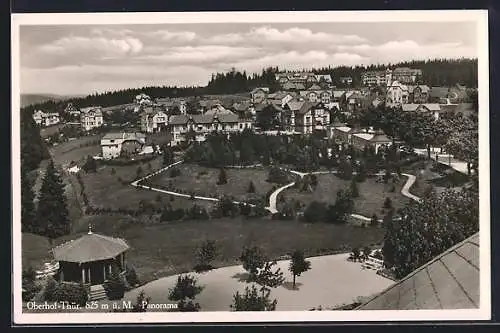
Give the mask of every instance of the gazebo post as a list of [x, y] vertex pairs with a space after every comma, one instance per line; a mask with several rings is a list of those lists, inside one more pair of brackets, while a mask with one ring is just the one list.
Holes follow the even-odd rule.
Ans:
[[106, 280], [106, 266], [104, 263], [103, 268], [103, 278], [105, 282]]
[[91, 284], [91, 269], [89, 265], [88, 272], [88, 283]]
[[86, 280], [85, 277], [85, 269], [86, 268], [82, 267], [82, 282], [84, 285], [86, 281], [84, 280]]

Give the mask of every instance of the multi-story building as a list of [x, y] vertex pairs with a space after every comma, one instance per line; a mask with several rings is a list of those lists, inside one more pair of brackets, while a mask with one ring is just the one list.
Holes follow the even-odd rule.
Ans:
[[410, 100], [414, 103], [418, 103], [420, 104], [429, 102], [430, 94], [430, 88], [426, 85], [418, 85], [416, 86], [408, 86], [411, 97]]
[[364, 86], [378, 86], [382, 85], [384, 86], [391, 82], [392, 78], [391, 76], [391, 72], [388, 68], [388, 70], [382, 71], [368, 71], [361, 74], [361, 81]]
[[265, 87], [259, 87], [254, 89], [253, 89], [250, 94], [251, 94], [251, 99], [254, 104], [261, 103], [265, 101], [269, 92], [269, 88]]
[[404, 84], [414, 84], [422, 75], [422, 70], [418, 69], [413, 69], [406, 67], [398, 67], [398, 68], [393, 69], [391, 74], [393, 82], [394, 81], [398, 81]]
[[235, 114], [228, 110], [224, 112], [215, 112], [207, 111], [207, 113], [198, 115], [176, 115], [170, 116], [168, 123], [172, 136], [172, 140], [171, 145], [173, 146], [186, 141], [196, 141], [200, 142], [205, 141], [207, 135], [213, 132], [232, 133], [240, 132], [246, 129], [250, 129], [253, 127], [253, 123], [251, 119], [241, 119]]
[[109, 133], [104, 136], [101, 140], [102, 157], [105, 159], [111, 159], [119, 157], [123, 154], [128, 155], [132, 155], [141, 152], [143, 148], [146, 144], [146, 135], [142, 133], [130, 133], [122, 132], [120, 133]]
[[153, 133], [162, 131], [167, 129], [168, 117], [166, 113], [164, 113], [162, 109], [158, 107], [146, 107], [141, 115], [141, 131], [148, 133]]
[[99, 106], [93, 106], [91, 107], [84, 108], [80, 110], [80, 118], [81, 126], [84, 131], [89, 131], [95, 128], [101, 127], [103, 124], [103, 119], [102, 108]]
[[60, 123], [60, 118], [58, 113], [46, 113], [40, 110], [38, 110], [33, 113], [33, 118], [36, 124], [40, 126], [46, 127], [54, 125]]
[[303, 98], [298, 98], [287, 103], [286, 108], [283, 114], [283, 127], [288, 131], [293, 131], [304, 134], [309, 134], [313, 133], [313, 130], [324, 130], [330, 124], [330, 114], [321, 103], [307, 101]]
[[389, 85], [396, 81], [400, 82], [404, 84], [415, 84], [422, 75], [422, 70], [418, 69], [413, 69], [406, 67], [398, 67], [392, 70], [390, 68], [383, 71], [368, 71], [361, 74], [361, 81], [363, 85], [368, 86], [380, 86]]
[[397, 81], [393, 81], [387, 88], [387, 92], [386, 96], [385, 105], [389, 107], [399, 107], [409, 102], [409, 92], [407, 86]]

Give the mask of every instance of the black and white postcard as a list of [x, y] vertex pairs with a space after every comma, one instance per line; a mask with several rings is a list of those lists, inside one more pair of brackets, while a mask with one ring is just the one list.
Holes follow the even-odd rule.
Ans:
[[136, 13], [12, 14], [12, 34], [13, 286], [14, 321], [18, 324], [139, 323], [469, 320], [488, 320], [491, 315], [490, 256], [488, 41], [487, 11], [448, 10], [439, 11]]

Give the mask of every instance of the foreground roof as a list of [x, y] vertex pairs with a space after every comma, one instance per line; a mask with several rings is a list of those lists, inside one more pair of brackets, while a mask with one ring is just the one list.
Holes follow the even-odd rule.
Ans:
[[54, 248], [52, 250], [55, 260], [59, 261], [81, 263], [104, 260], [114, 258], [129, 249], [129, 247], [125, 240], [118, 238], [114, 238], [90, 232], [75, 240], [72, 240]]
[[479, 233], [476, 234], [454, 246], [437, 257], [424, 265], [364, 304], [356, 309], [360, 310], [406, 310], [429, 309], [456, 309], [479, 308]]

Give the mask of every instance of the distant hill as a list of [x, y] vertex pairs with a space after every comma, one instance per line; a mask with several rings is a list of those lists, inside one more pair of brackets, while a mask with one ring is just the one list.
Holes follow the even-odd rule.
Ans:
[[80, 96], [66, 96], [47, 94], [21, 94], [21, 107], [25, 107], [31, 105], [43, 103], [47, 101], [53, 100], [54, 101], [59, 101], [72, 98], [75, 97], [82, 97]]

